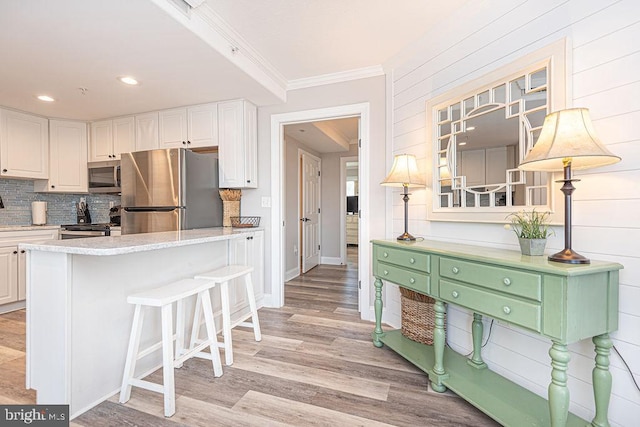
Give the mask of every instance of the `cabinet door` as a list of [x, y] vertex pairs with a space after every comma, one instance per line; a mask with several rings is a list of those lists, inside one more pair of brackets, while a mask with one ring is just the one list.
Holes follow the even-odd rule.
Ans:
[[26, 299], [26, 250], [19, 250], [19, 253], [17, 254], [18, 260], [17, 272], [18, 288], [18, 300], [21, 301]]
[[0, 304], [4, 304], [14, 302], [18, 300], [18, 276], [17, 272], [18, 260], [18, 251], [16, 246], [11, 247], [0, 247]]
[[113, 160], [113, 120], [103, 120], [105, 121], [92, 122], [90, 125], [90, 138], [89, 161], [100, 161]]
[[135, 138], [135, 120], [133, 116], [114, 119], [113, 122], [113, 150], [112, 154], [114, 159], [120, 159], [121, 153], [127, 153], [136, 151]]
[[249, 244], [248, 259], [249, 264], [254, 267], [254, 271], [252, 275], [252, 282], [253, 284], [255, 297], [257, 302], [263, 299], [264, 295], [264, 231], [260, 230], [254, 233], [253, 239], [251, 239]]
[[88, 192], [87, 164], [87, 132], [86, 123], [54, 120], [50, 120], [50, 178], [48, 182], [48, 192]]
[[187, 146], [187, 110], [184, 108], [175, 109], [162, 111], [159, 112], [159, 140], [160, 148], [178, 148]]
[[257, 188], [257, 139], [256, 135], [257, 111], [255, 106], [245, 101], [231, 101], [218, 104], [219, 166], [220, 187], [243, 188]]
[[39, 117], [7, 110], [0, 110], [0, 172], [2, 177], [45, 179], [49, 178], [48, 120]]
[[[264, 296], [264, 232], [259, 230], [244, 238], [238, 239], [234, 239], [230, 241], [230, 263], [236, 264], [253, 266], [252, 281], [256, 301], [260, 301]], [[230, 305], [232, 313], [239, 312], [248, 313], [249, 307], [243, 280], [242, 278], [237, 280], [230, 287]]]
[[187, 117], [188, 133], [188, 145], [191, 147], [205, 147], [218, 146], [218, 126], [217, 103], [198, 106], [187, 108], [188, 119]]
[[135, 116], [136, 132], [136, 144], [135, 142], [136, 151], [150, 150], [159, 148], [159, 137], [158, 112], [154, 112], [152, 113], [143, 114]]

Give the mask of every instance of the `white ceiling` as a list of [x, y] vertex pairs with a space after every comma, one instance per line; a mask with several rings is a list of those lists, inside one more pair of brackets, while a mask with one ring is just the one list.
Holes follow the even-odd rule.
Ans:
[[[378, 66], [425, 33], [436, 20], [440, 20], [469, 0], [402, 0], [209, 0], [186, 16], [169, 0], [1, 0], [0, 5], [0, 51], [3, 55], [0, 70], [0, 105], [50, 117], [89, 120], [227, 99], [246, 98], [261, 106], [284, 102], [287, 86], [322, 75], [344, 73]], [[126, 87], [115, 79], [122, 75], [133, 75], [142, 82], [139, 87]], [[34, 96], [45, 93], [56, 98], [56, 103], [44, 104]], [[79, 88], [87, 88], [84, 96]]]
[[338, 119], [303, 123], [288, 125], [284, 127], [285, 135], [294, 139], [302, 143], [318, 153], [344, 152], [349, 151], [349, 145], [357, 143], [358, 139], [358, 118], [346, 118], [344, 119]]

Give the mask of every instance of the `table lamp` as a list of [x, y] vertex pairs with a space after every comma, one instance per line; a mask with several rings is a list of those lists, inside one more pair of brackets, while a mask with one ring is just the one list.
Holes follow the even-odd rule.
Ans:
[[385, 179], [381, 184], [387, 186], [403, 187], [404, 215], [404, 233], [397, 237], [397, 240], [408, 241], [416, 241], [415, 237], [408, 233], [408, 204], [409, 198], [408, 187], [425, 187], [425, 181], [424, 177], [418, 170], [417, 164], [415, 156], [406, 154], [395, 156], [393, 165], [391, 170]]
[[563, 183], [561, 189], [565, 197], [564, 228], [565, 248], [561, 251], [548, 257], [550, 261], [574, 264], [589, 264], [590, 260], [572, 250], [571, 243], [571, 196], [575, 188], [572, 184], [576, 179], [571, 178], [571, 169], [585, 169], [613, 164], [622, 159], [611, 153], [599, 140], [595, 133], [590, 117], [588, 109], [582, 108], [574, 108], [555, 112], [546, 116], [543, 125], [540, 135], [535, 145], [517, 168], [526, 171], [564, 171], [564, 179], [557, 181]]

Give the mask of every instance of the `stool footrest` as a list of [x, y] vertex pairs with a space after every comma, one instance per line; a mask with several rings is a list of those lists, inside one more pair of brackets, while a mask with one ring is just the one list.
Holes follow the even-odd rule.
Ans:
[[159, 393], [164, 393], [164, 386], [159, 384], [144, 380], [136, 378], [133, 378], [129, 380], [129, 384], [133, 386], [136, 386], [142, 388]]

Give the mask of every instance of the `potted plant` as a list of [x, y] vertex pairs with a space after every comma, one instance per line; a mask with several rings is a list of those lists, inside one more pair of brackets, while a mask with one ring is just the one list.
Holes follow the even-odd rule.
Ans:
[[505, 228], [513, 230], [518, 237], [522, 255], [543, 255], [546, 244], [547, 237], [555, 234], [554, 230], [550, 227], [549, 222], [550, 212], [538, 212], [534, 209], [530, 212], [522, 211], [509, 214], [506, 218], [510, 220], [511, 224], [506, 224]]

